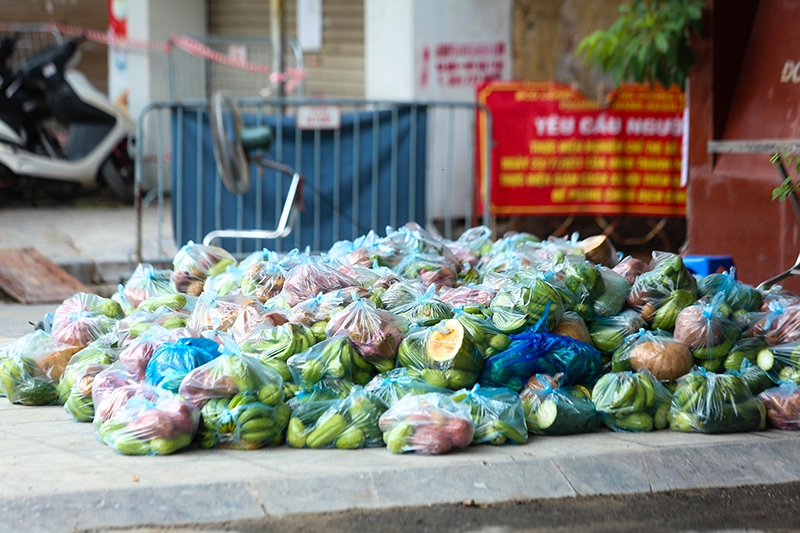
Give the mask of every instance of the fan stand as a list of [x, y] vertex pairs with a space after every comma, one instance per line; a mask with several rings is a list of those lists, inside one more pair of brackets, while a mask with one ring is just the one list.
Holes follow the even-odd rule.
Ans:
[[279, 220], [278, 225], [274, 230], [214, 230], [205, 235], [203, 245], [210, 245], [217, 239], [225, 238], [268, 239], [278, 239], [287, 237], [291, 232], [295, 214], [295, 207], [300, 207], [303, 177], [298, 173], [291, 171], [288, 167], [266, 160], [261, 160], [257, 163], [263, 167], [271, 168], [292, 176], [292, 178]]
[[[262, 168], [270, 168], [292, 177], [286, 199], [277, 226], [274, 230], [214, 230], [204, 236], [203, 245], [209, 245], [220, 238], [253, 239], [270, 240], [284, 238], [291, 233], [295, 214], [295, 207], [301, 207], [303, 177], [285, 165], [265, 159], [262, 154], [271, 146], [271, 131], [263, 126], [244, 128], [242, 118], [237, 105], [231, 97], [219, 90], [212, 99], [210, 113], [212, 140], [216, 162], [226, 188], [234, 194], [241, 195], [247, 192], [250, 186], [250, 164], [255, 164]], [[227, 131], [226, 112], [230, 117], [231, 131]]]

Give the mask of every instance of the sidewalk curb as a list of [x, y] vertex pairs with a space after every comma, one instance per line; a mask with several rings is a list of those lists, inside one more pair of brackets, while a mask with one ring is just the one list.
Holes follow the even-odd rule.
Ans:
[[[303, 475], [195, 485], [169, 485], [53, 494], [28, 497], [0, 498], [0, 533], [30, 530], [61, 532], [108, 527], [161, 526], [187, 526], [359, 509], [368, 510], [473, 502], [480, 504], [600, 495], [654, 493], [663, 491], [776, 484], [800, 481], [800, 438], [793, 434], [767, 432], [734, 442], [715, 442], [712, 435], [708, 444], [677, 447], [658, 446], [641, 450], [610, 451], [552, 457], [535, 457], [535, 447], [525, 459], [494, 454], [485, 447], [465, 451], [483, 459], [473, 464], [459, 465], [435, 465], [436, 457], [429, 457], [431, 465], [421, 468], [369, 469], [368, 456], [363, 471], [349, 471], [339, 475]], [[646, 434], [636, 438], [639, 443], [647, 443]]]

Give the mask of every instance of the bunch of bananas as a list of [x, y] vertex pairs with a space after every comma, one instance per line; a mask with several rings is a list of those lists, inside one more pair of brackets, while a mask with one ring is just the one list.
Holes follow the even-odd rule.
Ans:
[[508, 389], [487, 387], [483, 388], [477, 385], [471, 390], [462, 389], [453, 394], [452, 399], [457, 402], [465, 404], [469, 406], [474, 427], [472, 444], [482, 444], [486, 443], [494, 445], [513, 444], [524, 444], [527, 440], [528, 435], [523, 408], [518, 394]]
[[30, 406], [42, 406], [57, 403], [59, 397], [57, 383], [47, 378], [33, 360], [23, 357], [9, 357], [0, 361], [0, 381], [7, 397], [10, 402]]
[[326, 448], [353, 449], [371, 446], [379, 446], [383, 444], [383, 438], [378, 423], [379, 418], [386, 410], [386, 405], [375, 395], [366, 391], [357, 385], [345, 399], [305, 403], [294, 410], [287, 432], [287, 443], [294, 448], [308, 447], [313, 449]]
[[203, 448], [224, 448], [246, 450], [278, 445], [283, 441], [284, 433], [292, 410], [283, 402], [282, 389], [269, 385], [263, 385], [258, 392], [250, 391], [238, 394], [231, 398], [214, 398], [208, 401], [201, 410], [202, 423], [198, 432], [199, 445]]
[[293, 381], [301, 388], [308, 390], [321, 381], [324, 377], [343, 378], [360, 385], [366, 384], [374, 374], [374, 367], [360, 356], [349, 338], [345, 336], [336, 336], [321, 342], [307, 351], [290, 357], [287, 362]]
[[592, 400], [597, 411], [601, 413], [604, 422], [612, 429], [618, 431], [645, 432], [655, 429], [663, 429], [668, 426], [665, 417], [669, 409], [668, 392], [653, 378], [646, 374], [627, 371], [605, 374], [598, 380], [592, 391]]
[[753, 396], [747, 384], [738, 376], [727, 374], [717, 374], [701, 371], [694, 371], [680, 379], [672, 401], [670, 429], [676, 431], [710, 433], [722, 433], [752, 431], [764, 429], [766, 421], [766, 410], [762, 402]]

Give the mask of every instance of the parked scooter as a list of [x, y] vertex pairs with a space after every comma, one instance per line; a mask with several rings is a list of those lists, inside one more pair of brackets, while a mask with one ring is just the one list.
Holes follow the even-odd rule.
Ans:
[[[15, 72], [9, 84], [1, 69], [0, 93], [0, 183], [45, 179], [72, 183], [89, 188], [102, 181], [121, 200], [128, 202], [133, 201], [134, 185], [133, 161], [128, 152], [128, 139], [135, 130], [135, 125], [127, 115], [90, 84], [86, 77], [74, 68], [80, 56], [79, 47], [82, 38], [67, 41], [41, 51], [30, 58]], [[66, 136], [55, 135], [52, 122], [66, 129]]]

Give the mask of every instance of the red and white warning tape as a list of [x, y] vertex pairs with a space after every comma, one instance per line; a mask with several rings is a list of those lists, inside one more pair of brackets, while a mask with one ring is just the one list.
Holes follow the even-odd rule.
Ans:
[[167, 42], [159, 42], [141, 39], [122, 38], [106, 32], [58, 23], [50, 23], [36, 26], [8, 23], [0, 23], [0, 32], [31, 32], [48, 33], [57, 32], [64, 35], [81, 36], [88, 40], [113, 46], [161, 51], [168, 54], [172, 52], [172, 45], [194, 56], [243, 70], [268, 75], [271, 83], [285, 82], [285, 92], [291, 92], [301, 81], [305, 74], [302, 69], [294, 68], [288, 68], [281, 72], [274, 72], [269, 66], [244, 60], [213, 50], [197, 40], [183, 35], [173, 34]]

